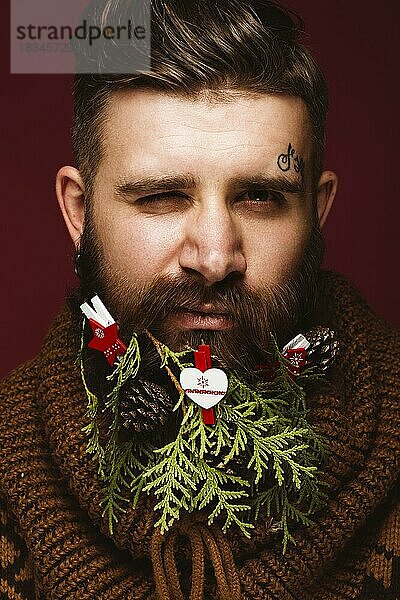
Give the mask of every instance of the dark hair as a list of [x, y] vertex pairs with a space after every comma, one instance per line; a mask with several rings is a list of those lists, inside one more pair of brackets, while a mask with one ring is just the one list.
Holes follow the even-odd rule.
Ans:
[[[74, 92], [73, 150], [77, 166], [82, 174], [88, 198], [92, 195], [93, 183], [102, 155], [102, 124], [106, 115], [107, 104], [114, 91], [122, 89], [151, 89], [192, 98], [204, 93], [214, 101], [232, 99], [232, 93], [243, 92], [250, 94], [285, 94], [302, 98], [308, 110], [313, 134], [313, 157], [312, 177], [314, 186], [320, 175], [323, 164], [326, 113], [328, 108], [328, 93], [324, 76], [308, 51], [299, 41], [302, 25], [300, 19], [274, 2], [267, 0], [151, 0], [151, 69], [122, 75], [80, 74], [75, 75]], [[116, 15], [120, 11], [128, 11], [132, 0], [107, 0], [103, 4]], [[129, 62], [125, 71], [129, 73]]]

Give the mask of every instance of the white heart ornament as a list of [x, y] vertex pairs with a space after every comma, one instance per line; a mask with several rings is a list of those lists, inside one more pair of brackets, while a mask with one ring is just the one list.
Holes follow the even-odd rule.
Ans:
[[197, 404], [203, 408], [208, 409], [216, 405], [226, 394], [228, 387], [228, 379], [226, 374], [221, 369], [213, 368], [209, 369], [204, 372], [196, 368], [190, 367], [182, 370], [180, 376], [180, 383], [187, 396]]

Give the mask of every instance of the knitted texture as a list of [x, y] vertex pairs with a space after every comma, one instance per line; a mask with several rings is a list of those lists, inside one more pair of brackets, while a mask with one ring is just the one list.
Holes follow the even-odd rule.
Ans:
[[28, 598], [35, 600], [34, 585], [34, 573], [29, 554], [24, 541], [18, 530], [18, 526], [9, 513], [6, 504], [4, 496], [0, 498], [0, 597], [12, 600], [20, 600]]
[[143, 600], [156, 598], [156, 580], [166, 587], [157, 600], [189, 598], [192, 569], [195, 588], [190, 598], [313, 600], [372, 599], [394, 600], [400, 596], [399, 566], [400, 510], [397, 489], [400, 468], [399, 335], [377, 318], [352, 287], [337, 274], [322, 273], [318, 310], [314, 322], [337, 330], [341, 350], [329, 382], [309, 396], [310, 417], [316, 429], [326, 437], [329, 455], [324, 477], [329, 485], [328, 507], [315, 516], [315, 526], [293, 528], [297, 543], [283, 557], [280, 536], [260, 518], [250, 541], [234, 529], [224, 536], [217, 526], [210, 527], [195, 515], [189, 516], [162, 537], [153, 526], [156, 519], [152, 499], [143, 494], [135, 511], [127, 507], [111, 538], [101, 512], [102, 485], [96, 473], [96, 465], [85, 452], [86, 440], [84, 434], [86, 399], [75, 360], [78, 348], [76, 332], [71, 331], [71, 315], [65, 307], [55, 320], [39, 356], [10, 375], [1, 385], [0, 462], [0, 488], [5, 500], [1, 514], [1, 599]]

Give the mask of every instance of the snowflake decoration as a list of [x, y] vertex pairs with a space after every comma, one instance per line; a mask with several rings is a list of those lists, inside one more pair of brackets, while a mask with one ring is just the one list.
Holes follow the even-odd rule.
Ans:
[[204, 390], [204, 388], [209, 386], [208, 381], [209, 380], [203, 377], [205, 376], [200, 376], [202, 377], [198, 378], [197, 385], [202, 387]]
[[296, 353], [290, 357], [290, 361], [294, 366], [298, 367], [302, 366], [303, 362], [303, 355], [300, 353]]

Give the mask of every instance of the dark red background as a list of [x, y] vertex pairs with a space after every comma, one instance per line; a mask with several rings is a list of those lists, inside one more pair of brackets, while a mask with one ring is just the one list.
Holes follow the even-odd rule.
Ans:
[[[328, 127], [328, 151], [326, 165], [340, 175], [340, 191], [325, 230], [328, 248], [326, 264], [344, 273], [357, 284], [376, 311], [394, 324], [399, 325], [398, 234], [400, 215], [397, 183], [400, 163], [398, 136], [399, 85], [398, 78], [398, 27], [400, 12], [397, 0], [389, 0], [379, 3], [362, 0], [347, 1], [293, 0], [290, 5], [304, 17], [309, 37], [308, 43], [325, 71], [330, 87], [332, 105]], [[9, 75], [9, 39], [3, 29], [1, 40], [1, 145], [2, 189], [0, 231], [2, 264], [1, 283], [1, 352], [0, 375], [37, 352], [52, 317], [65, 298], [67, 283], [72, 283], [72, 245], [66, 233], [55, 199], [54, 178], [59, 167], [72, 162], [70, 142], [71, 110], [71, 77], [59, 75]], [[8, 7], [2, 3], [0, 13], [2, 23], [9, 23]]]

